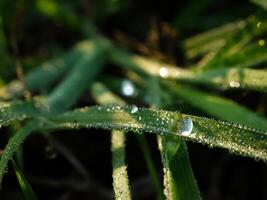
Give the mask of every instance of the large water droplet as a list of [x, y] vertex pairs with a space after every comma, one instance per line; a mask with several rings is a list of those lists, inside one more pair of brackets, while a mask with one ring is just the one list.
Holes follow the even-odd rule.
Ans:
[[189, 136], [192, 131], [193, 127], [193, 123], [191, 118], [190, 117], [186, 117], [182, 119], [181, 127], [180, 132], [181, 135], [185, 136]]
[[138, 111], [138, 107], [135, 105], [133, 105], [131, 111], [132, 114], [137, 112]]
[[135, 88], [134, 84], [130, 81], [129, 80], [125, 80], [122, 82], [122, 86], [121, 91], [123, 95], [128, 96], [133, 96], [135, 92]]
[[163, 67], [162, 66], [159, 70], [159, 75], [163, 78], [167, 78], [169, 76], [169, 72], [167, 68]]

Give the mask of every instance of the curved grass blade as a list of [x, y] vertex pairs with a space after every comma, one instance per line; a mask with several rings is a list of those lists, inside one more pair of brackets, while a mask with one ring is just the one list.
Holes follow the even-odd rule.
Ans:
[[12, 162], [17, 178], [21, 188], [24, 195], [24, 199], [27, 200], [37, 200], [37, 198], [29, 183], [24, 176], [22, 171], [21, 171], [13, 159]]
[[[124, 132], [115, 130], [112, 130], [111, 137], [111, 143], [112, 161], [113, 171], [112, 175], [113, 179], [113, 187], [115, 195], [115, 199], [119, 200], [121, 199], [130, 200], [131, 198], [131, 194], [128, 176], [127, 170], [127, 166], [125, 162], [125, 145], [126, 136]], [[95, 83], [92, 87], [92, 95], [98, 103], [105, 105], [111, 104], [115, 104], [124, 105], [124, 102], [107, 90], [103, 85], [99, 83]]]
[[[127, 131], [159, 133], [183, 137], [189, 140], [200, 143], [209, 145], [211, 147], [219, 147], [227, 149], [231, 152], [261, 160], [267, 162], [267, 133], [238, 124], [229, 123], [201, 117], [186, 115], [182, 115], [182, 118], [189, 117], [191, 118], [194, 125], [192, 132], [192, 134], [186, 135], [180, 134], [181, 127], [181, 114], [179, 113], [155, 109], [151, 109], [139, 108], [138, 112], [133, 114], [131, 113], [132, 107], [107, 106], [83, 108], [55, 116], [51, 116], [47, 118], [43, 118], [39, 121], [31, 121], [10, 139], [1, 157], [0, 164], [0, 184], [2, 181], [3, 175], [6, 170], [7, 164], [18, 147], [32, 131], [39, 129], [46, 130], [66, 129], [89, 128], [93, 128], [114, 129]], [[175, 126], [177, 125], [177, 131], [169, 128]]]
[[[104, 107], [98, 106], [96, 107], [83, 108], [74, 111], [48, 118], [46, 126], [47, 129], [64, 129], [87, 128], [95, 127], [96, 128], [113, 129], [138, 132], [162, 133], [163, 134], [180, 136], [192, 141], [206, 144], [212, 147], [218, 147], [225, 148], [232, 152], [262, 160], [267, 162], [267, 133], [256, 129], [247, 127], [242, 125], [219, 121], [202, 117], [187, 115], [182, 114], [182, 119], [186, 117], [191, 118], [194, 125], [191, 135], [181, 135], [180, 131], [182, 127], [181, 114], [175, 112], [153, 109], [140, 108], [137, 113], [131, 114], [132, 107], [130, 106], [123, 107], [117, 106], [110, 106]], [[176, 131], [169, 128], [177, 125]]]
[[227, 99], [207, 93], [194, 89], [183, 86], [183, 87], [176, 85], [168, 84], [168, 88], [175, 94], [182, 98], [194, 106], [215, 117], [219, 119], [237, 123], [257, 129], [264, 130], [262, 131], [267, 131], [267, 120], [263, 117], [260, 116], [244, 107], [239, 105], [231, 100]]
[[7, 171], [7, 167], [8, 163], [12, 158], [13, 154], [16, 152], [19, 147], [23, 142], [33, 131], [37, 130], [40, 126], [39, 122], [34, 121], [30, 121], [32, 122], [29, 122], [23, 127], [13, 136], [9, 140], [5, 148], [0, 160], [0, 186], [2, 183], [3, 176]]

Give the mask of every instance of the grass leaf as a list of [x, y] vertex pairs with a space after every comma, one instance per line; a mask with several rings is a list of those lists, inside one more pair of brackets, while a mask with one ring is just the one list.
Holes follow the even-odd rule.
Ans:
[[[173, 200], [180, 199], [196, 200], [201, 198], [195, 179], [193, 173], [189, 159], [186, 146], [186, 142], [182, 138], [172, 136], [158, 135], [157, 138], [159, 149], [160, 150], [163, 167], [164, 179], [163, 178], [164, 188], [164, 193], [167, 199]], [[159, 107], [161, 103], [161, 94], [162, 92], [160, 87], [158, 78], [151, 77], [147, 84], [148, 90], [148, 94], [150, 94], [150, 101], [153, 107]], [[176, 131], [175, 129], [172, 131]], [[176, 126], [173, 127], [176, 128]]]
[[0, 160], [0, 186], [2, 183], [3, 176], [7, 171], [7, 167], [8, 163], [12, 158], [12, 157], [19, 147], [30, 134], [38, 128], [40, 124], [38, 122], [34, 121], [30, 121], [23, 127], [13, 136], [10, 138], [5, 148]]
[[[174, 93], [188, 102], [194, 106], [215, 117], [219, 119], [237, 123], [257, 129], [264, 130], [262, 131], [267, 131], [267, 120], [263, 117], [262, 117], [246, 108], [228, 99], [210, 94], [205, 92], [183, 86], [183, 87], [177, 85], [171, 89]], [[170, 85], [167, 86], [170, 88]]]
[[[252, 128], [247, 127], [239, 124], [235, 124], [202, 117], [188, 115], [182, 114], [182, 119], [187, 117], [191, 118], [194, 125], [191, 135], [181, 135], [180, 132], [182, 127], [181, 115], [180, 113], [154, 109], [139, 108], [137, 113], [131, 114], [132, 106], [121, 107], [117, 106], [112, 106], [100, 107], [101, 106], [95, 107], [84, 108], [63, 114], [51, 117], [48, 119], [46, 127], [48, 129], [64, 129], [87, 128], [91, 127], [109, 129], [115, 129], [127, 131], [142, 132], [160, 133], [168, 135], [174, 135], [182, 137], [195, 142], [206, 144], [212, 147], [219, 147], [227, 149], [232, 152], [266, 161], [267, 159], [267, 135], [265, 132]], [[177, 126], [174, 132], [174, 128], [170, 129], [170, 127]]]
[[[115, 195], [115, 199], [118, 200], [122, 199], [129, 200], [131, 199], [131, 194], [128, 176], [127, 170], [127, 166], [125, 162], [125, 145], [126, 135], [122, 131], [112, 130], [111, 135], [111, 143], [112, 161], [113, 171], [112, 175], [113, 179], [113, 187]], [[92, 86], [92, 91], [93, 95], [92, 95], [98, 103], [105, 105], [111, 104], [115, 104], [124, 105], [125, 103], [106, 89], [104, 85], [99, 83], [97, 83]]]
[[12, 160], [13, 166], [19, 183], [24, 195], [24, 199], [27, 200], [37, 200], [37, 198], [35, 194], [30, 185], [24, 176], [23, 173], [17, 165], [14, 160]]

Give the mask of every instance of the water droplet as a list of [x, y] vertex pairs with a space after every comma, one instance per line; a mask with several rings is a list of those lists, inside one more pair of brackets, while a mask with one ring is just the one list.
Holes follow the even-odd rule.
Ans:
[[230, 84], [229, 82], [230, 87], [235, 88], [236, 88], [240, 87], [240, 83], [235, 81], [230, 81]]
[[260, 46], [264, 46], [265, 44], [265, 40], [264, 39], [260, 39], [258, 42], [259, 47]]
[[128, 96], [133, 96], [135, 92], [135, 88], [134, 84], [130, 81], [129, 80], [125, 80], [122, 82], [122, 86], [121, 91], [123, 95]]
[[256, 28], [260, 28], [262, 23], [260, 22], [262, 21], [258, 22], [256, 26], [258, 27]]
[[162, 66], [159, 70], [159, 75], [163, 78], [167, 78], [169, 76], [169, 72], [167, 68], [163, 67]]
[[138, 120], [141, 120], [142, 119], [140, 115], [138, 118]]
[[138, 111], [138, 107], [135, 105], [133, 105], [131, 111], [132, 114], [136, 113]]
[[182, 119], [181, 127], [180, 132], [181, 135], [185, 136], [189, 136], [192, 131], [193, 127], [193, 123], [191, 118], [190, 117], [186, 117]]

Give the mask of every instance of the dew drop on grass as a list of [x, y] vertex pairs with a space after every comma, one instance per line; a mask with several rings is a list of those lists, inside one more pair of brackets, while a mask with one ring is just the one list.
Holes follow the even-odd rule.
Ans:
[[235, 81], [230, 81], [230, 84], [229, 82], [230, 87], [235, 88], [236, 88], [240, 87], [240, 83]]
[[189, 136], [192, 131], [193, 127], [193, 123], [191, 118], [190, 117], [186, 117], [182, 119], [181, 125], [180, 134], [184, 136]]
[[159, 70], [159, 75], [163, 78], [167, 78], [169, 76], [169, 72], [167, 68], [163, 67], [162, 66]]
[[126, 96], [133, 96], [135, 92], [135, 88], [134, 84], [130, 81], [128, 80], [124, 80], [122, 83], [121, 90], [122, 94]]
[[132, 114], [136, 113], [138, 111], [138, 107], [135, 105], [133, 105], [131, 111]]

